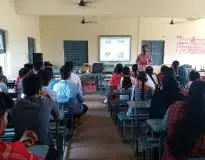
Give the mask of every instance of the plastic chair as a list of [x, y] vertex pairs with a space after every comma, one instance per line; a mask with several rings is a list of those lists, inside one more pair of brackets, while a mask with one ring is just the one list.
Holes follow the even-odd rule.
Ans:
[[[59, 108], [63, 113], [64, 111], [64, 121], [66, 125], [66, 127], [68, 130], [68, 134], [72, 136], [75, 128], [74, 121], [74, 115], [73, 108], [69, 107], [69, 104], [67, 103], [59, 103]], [[70, 124], [67, 123], [70, 121]]]

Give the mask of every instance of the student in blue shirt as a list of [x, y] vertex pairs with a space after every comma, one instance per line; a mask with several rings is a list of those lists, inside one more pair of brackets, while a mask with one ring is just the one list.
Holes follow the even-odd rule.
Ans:
[[64, 103], [66, 107], [63, 109], [69, 112], [72, 112], [76, 118], [80, 118], [87, 110], [87, 106], [83, 105], [83, 97], [82, 93], [79, 88], [74, 82], [70, 80], [71, 71], [63, 66], [60, 70], [61, 78], [61, 79], [58, 83], [54, 85], [54, 90], [56, 93], [57, 102], [60, 103]]

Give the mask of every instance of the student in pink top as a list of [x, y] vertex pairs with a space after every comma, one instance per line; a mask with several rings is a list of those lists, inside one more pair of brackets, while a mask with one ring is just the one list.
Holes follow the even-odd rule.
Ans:
[[146, 67], [152, 64], [152, 58], [150, 54], [148, 52], [148, 46], [147, 45], [143, 45], [142, 48], [142, 53], [138, 55], [136, 62], [139, 66], [139, 70], [141, 71], [145, 71]]

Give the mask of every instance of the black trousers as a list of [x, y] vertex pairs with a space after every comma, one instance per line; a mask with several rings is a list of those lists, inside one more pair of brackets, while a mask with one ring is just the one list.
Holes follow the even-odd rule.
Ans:
[[59, 155], [58, 151], [53, 147], [55, 146], [50, 146], [46, 157], [45, 160], [58, 160], [59, 159]]
[[78, 114], [76, 114], [75, 113], [74, 118], [79, 118], [85, 114], [88, 110], [88, 109], [87, 105], [83, 104], [82, 103], [83, 107], [83, 112]]
[[82, 103], [83, 107], [83, 112], [76, 114], [73, 116], [73, 119], [68, 119], [66, 123], [66, 127], [70, 129], [72, 129], [73, 124], [75, 127], [75, 121], [72, 121], [76, 118], [79, 118], [85, 114], [88, 110], [88, 109], [87, 105], [83, 104]]

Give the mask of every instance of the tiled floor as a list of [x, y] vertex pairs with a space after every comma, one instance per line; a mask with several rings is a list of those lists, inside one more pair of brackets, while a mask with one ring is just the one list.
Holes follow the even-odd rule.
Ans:
[[129, 144], [123, 144], [118, 134], [117, 129], [109, 115], [107, 109], [103, 103], [103, 97], [97, 96], [86, 96], [86, 103], [90, 109], [82, 121], [84, 123], [80, 127], [72, 141], [71, 147], [69, 151], [69, 159], [74, 160], [133, 160], [134, 152]]

